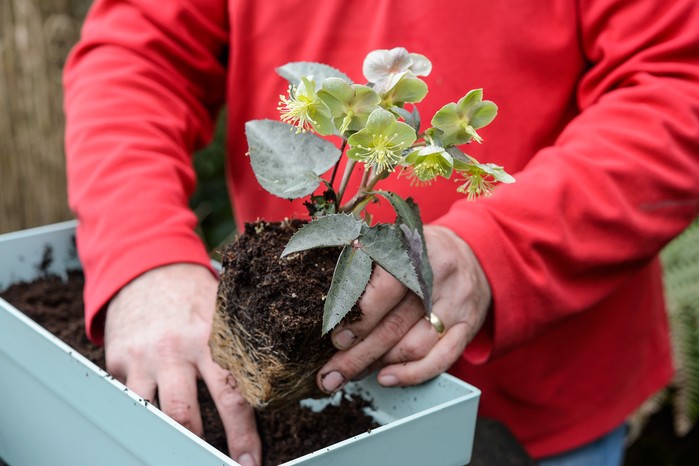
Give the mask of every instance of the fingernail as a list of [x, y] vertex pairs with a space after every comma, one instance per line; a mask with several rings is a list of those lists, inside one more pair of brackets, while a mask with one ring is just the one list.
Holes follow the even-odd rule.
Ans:
[[344, 329], [335, 335], [334, 342], [335, 346], [340, 350], [344, 350], [350, 347], [354, 342], [356, 338], [353, 332], [347, 329]]
[[331, 393], [337, 391], [344, 384], [345, 380], [341, 373], [337, 371], [332, 371], [322, 376], [321, 382], [322, 387], [326, 392]]
[[383, 375], [378, 377], [378, 381], [382, 386], [389, 387], [394, 386], [398, 384], [398, 380], [396, 376], [389, 374], [385, 375]]
[[241, 466], [256, 466], [256, 464], [251, 454], [245, 453], [240, 456], [237, 461]]

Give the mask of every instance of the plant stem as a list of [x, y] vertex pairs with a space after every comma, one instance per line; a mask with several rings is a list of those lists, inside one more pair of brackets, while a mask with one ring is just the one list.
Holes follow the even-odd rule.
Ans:
[[[351, 212], [352, 215], [356, 218], [361, 218], [361, 214], [364, 209], [374, 197], [373, 195], [366, 195], [361, 201], [356, 203]], [[371, 220], [371, 216], [365, 211], [365, 217], [366, 223], [370, 224]]]
[[341, 161], [347, 144], [347, 139], [343, 138], [342, 143], [340, 149], [341, 153], [340, 157], [336, 163], [333, 170], [330, 181], [331, 188], [333, 184]]
[[366, 187], [371, 175], [373, 172], [373, 167], [366, 167], [366, 164], [365, 166], [365, 170], [359, 187], [358, 192], [361, 192], [366, 191], [365, 187]]
[[345, 205], [341, 205], [339, 209], [340, 212], [353, 212], [357, 206], [363, 203], [372, 194], [369, 194], [373, 189], [377, 183], [387, 175], [388, 171], [384, 170], [375, 175], [370, 177], [371, 171], [366, 170], [360, 188], [355, 196], [349, 201]]
[[356, 165], [357, 161], [352, 159], [348, 159], [343, 176], [338, 191], [337, 201], [337, 205], [339, 206], [346, 189], [353, 170]]
[[373, 177], [369, 180], [365, 188], [365, 191], [372, 191], [376, 184], [382, 179], [386, 177], [386, 176], [389, 172], [385, 170], [384, 170]]

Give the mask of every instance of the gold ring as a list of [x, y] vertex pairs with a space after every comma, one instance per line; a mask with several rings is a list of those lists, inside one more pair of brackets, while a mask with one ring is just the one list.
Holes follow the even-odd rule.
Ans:
[[426, 319], [431, 325], [437, 333], [440, 338], [445, 332], [445, 328], [444, 324], [441, 319], [437, 316], [435, 312], [431, 312], [429, 315], [425, 316]]

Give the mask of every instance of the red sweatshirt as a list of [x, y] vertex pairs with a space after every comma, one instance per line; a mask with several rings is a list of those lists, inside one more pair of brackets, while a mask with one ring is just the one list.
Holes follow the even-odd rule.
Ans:
[[[486, 141], [465, 148], [480, 161], [502, 164], [518, 181], [499, 187], [492, 197], [470, 203], [457, 193], [454, 181], [443, 180], [427, 188], [411, 187], [405, 178], [388, 180], [383, 186], [416, 199], [427, 221], [454, 229], [474, 249], [491, 283], [494, 303], [487, 324], [451, 371], [482, 389], [481, 414], [504, 420], [535, 458], [583, 445], [621, 423], [642, 401], [669, 381], [672, 371], [657, 252], [699, 213], [699, 3], [693, 0], [651, 1], [603, 0], [473, 1], [361, 0], [228, 0], [97, 0], [65, 71], [69, 192], [71, 205], [79, 219], [78, 246], [86, 274], [86, 315], [91, 339], [101, 342], [104, 305], [123, 285], [150, 268], [174, 262], [209, 263], [205, 249], [194, 232], [195, 216], [186, 208], [195, 183], [190, 154], [211, 139], [214, 116], [225, 101], [229, 111], [228, 179], [238, 222], [305, 214], [303, 206], [270, 196], [258, 186], [245, 155], [244, 121], [259, 118], [277, 118], [277, 101], [288, 85], [273, 69], [290, 61], [319, 61], [338, 67], [359, 83], [363, 58], [370, 50], [400, 46], [429, 57], [434, 71], [425, 79], [431, 92], [419, 107], [426, 123], [443, 104], [456, 101], [472, 88], [484, 88], [485, 98], [497, 102], [501, 111], [494, 123], [480, 132]], [[392, 221], [388, 206], [382, 205], [378, 217]]]

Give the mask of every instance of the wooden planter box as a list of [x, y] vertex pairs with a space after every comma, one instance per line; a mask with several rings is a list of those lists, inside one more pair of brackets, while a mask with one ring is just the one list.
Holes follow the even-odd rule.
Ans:
[[[0, 457], [13, 466], [31, 466], [52, 464], [78, 466], [83, 465], [118, 466], [131, 465], [206, 466], [237, 465], [234, 461], [182, 427], [20, 312], [0, 298]], [[368, 395], [376, 408], [372, 413], [381, 427], [286, 463], [284, 465], [464, 465], [470, 461], [480, 390], [445, 373], [420, 386], [404, 388], [383, 388], [371, 377], [353, 384], [351, 388]], [[47, 246], [52, 248], [54, 260], [49, 272], [60, 274], [80, 267], [73, 245], [75, 222], [66, 222], [0, 236], [0, 291], [19, 281], [30, 281], [38, 276], [38, 265]]]

